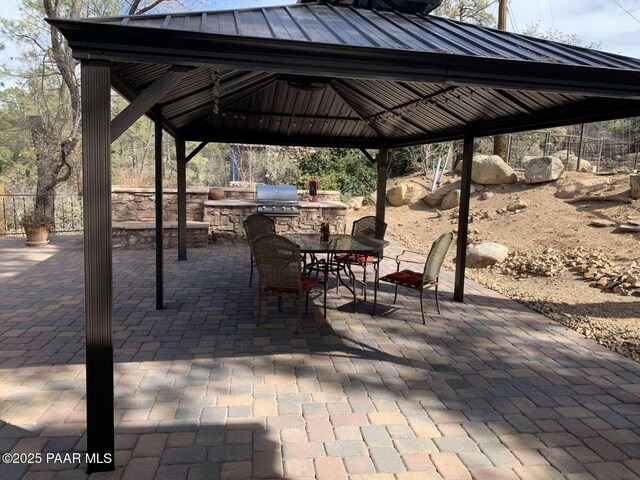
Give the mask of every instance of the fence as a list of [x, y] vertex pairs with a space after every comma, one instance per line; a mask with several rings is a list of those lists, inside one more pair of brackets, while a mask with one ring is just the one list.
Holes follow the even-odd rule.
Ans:
[[549, 155], [561, 152], [560, 158], [566, 166], [571, 155], [588, 161], [596, 172], [602, 172], [625, 168], [636, 171], [640, 165], [640, 145], [617, 141], [605, 138], [581, 137], [580, 135], [556, 134], [549, 131], [533, 131], [509, 135], [506, 162], [515, 169], [522, 168], [523, 159], [527, 156]]
[[[23, 235], [23, 230], [20, 224], [20, 220], [24, 214], [33, 210], [35, 202], [35, 195], [0, 195], [0, 236], [19, 236]], [[53, 232], [59, 234], [65, 234], [77, 232], [81, 232], [83, 228], [82, 207], [82, 198], [74, 194], [57, 194], [55, 197], [55, 215]]]

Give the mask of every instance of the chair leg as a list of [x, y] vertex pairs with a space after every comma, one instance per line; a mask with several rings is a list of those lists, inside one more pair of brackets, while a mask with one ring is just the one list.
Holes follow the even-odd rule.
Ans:
[[296, 334], [301, 333], [301, 316], [302, 304], [302, 300], [298, 294], [298, 311], [296, 328], [295, 332]]
[[422, 316], [423, 324], [424, 326], [426, 323], [424, 311], [423, 304], [423, 295], [424, 289], [420, 289], [420, 307]]
[[252, 282], [254, 267], [254, 261], [252, 252], [250, 252], [250, 279], [249, 286], [252, 286]]
[[308, 308], [309, 300], [310, 290], [307, 290], [306, 294], [305, 307], [305, 314], [308, 313]]
[[398, 284], [395, 284], [395, 292], [393, 304], [396, 304], [398, 293]]
[[441, 314], [439, 305], [438, 296], [438, 282], [436, 279], [435, 290], [435, 301], [438, 315], [440, 315]]
[[367, 299], [367, 265], [368, 264], [364, 263], [363, 268], [363, 296], [365, 303]]

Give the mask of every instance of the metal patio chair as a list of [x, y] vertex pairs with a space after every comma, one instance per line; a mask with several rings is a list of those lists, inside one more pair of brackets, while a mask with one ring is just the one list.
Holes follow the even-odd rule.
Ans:
[[256, 213], [248, 216], [244, 221], [243, 224], [250, 247], [251, 262], [250, 279], [249, 286], [252, 285], [253, 274], [255, 263], [254, 264], [253, 244], [257, 239], [265, 235], [275, 235], [276, 233], [275, 223], [273, 219], [265, 215]]
[[300, 247], [295, 243], [281, 236], [275, 235], [267, 235], [259, 238], [253, 243], [253, 253], [259, 276], [259, 298], [257, 323], [259, 327], [262, 304], [262, 300], [272, 293], [278, 295], [278, 306], [281, 307], [281, 294], [294, 294], [298, 304], [298, 313], [295, 333], [301, 332], [301, 309], [302, 305], [301, 296], [306, 292], [305, 314], [308, 310], [309, 290], [318, 283], [318, 278], [303, 275], [300, 253]]
[[[375, 281], [374, 285], [377, 285], [378, 279], [379, 264], [382, 259], [382, 252], [379, 256], [369, 255], [357, 255], [353, 254], [337, 255], [334, 260], [340, 265], [341, 264], [350, 270], [354, 266], [358, 266], [363, 268], [363, 293], [364, 301], [366, 301], [367, 285], [367, 265], [373, 266], [375, 273]], [[353, 222], [351, 235], [357, 236], [362, 236], [379, 240], [383, 240], [387, 229], [387, 224], [382, 220], [375, 216], [365, 216]], [[355, 277], [350, 275], [351, 279]]]
[[[397, 302], [398, 286], [403, 286], [420, 291], [420, 305], [423, 323], [426, 324], [423, 303], [423, 290], [433, 287], [435, 288], [435, 301], [438, 314], [440, 314], [438, 298], [438, 281], [441, 268], [448, 250], [453, 240], [453, 233], [449, 232], [442, 235], [433, 242], [422, 272], [405, 269], [401, 271], [400, 268], [401, 263], [423, 263], [412, 260], [402, 259], [403, 255], [410, 253], [418, 253], [405, 250], [396, 257], [397, 268], [396, 272], [384, 276], [378, 280], [395, 284], [395, 294], [393, 304]], [[375, 316], [376, 303], [375, 298], [373, 312]]]

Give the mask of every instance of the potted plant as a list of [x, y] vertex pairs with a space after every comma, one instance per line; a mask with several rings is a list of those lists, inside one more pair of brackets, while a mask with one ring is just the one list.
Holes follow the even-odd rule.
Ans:
[[35, 212], [25, 214], [21, 220], [21, 224], [25, 232], [27, 245], [32, 246], [43, 246], [48, 244], [50, 232], [54, 222], [50, 217], [39, 211], [33, 211]]

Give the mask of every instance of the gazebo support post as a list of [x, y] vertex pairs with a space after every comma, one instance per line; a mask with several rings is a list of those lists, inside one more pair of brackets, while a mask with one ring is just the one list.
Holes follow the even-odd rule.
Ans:
[[160, 108], [156, 107], [155, 110], [155, 229], [156, 257], [156, 309], [159, 310], [163, 309], [163, 214], [163, 183], [162, 152], [162, 141], [163, 133]]
[[102, 60], [81, 60], [83, 187], [85, 292], [86, 367], [87, 451], [90, 459], [87, 463], [87, 473], [114, 470], [114, 403], [113, 358], [112, 293], [112, 250], [111, 191], [110, 62]]
[[178, 221], [178, 261], [187, 260], [187, 239], [186, 200], [186, 143], [184, 139], [176, 138], [175, 140], [177, 163], [177, 187], [178, 203], [177, 207]]
[[377, 161], [377, 181], [376, 204], [376, 216], [383, 221], [385, 220], [386, 200], [387, 169], [389, 161], [390, 153], [389, 147], [381, 146], [379, 149]]
[[457, 242], [457, 249], [455, 279], [454, 300], [461, 302], [464, 300], [464, 291], [466, 260], [466, 256], [468, 237], [469, 211], [471, 184], [471, 178], [474, 144], [474, 134], [468, 130], [464, 135], [463, 158], [463, 166], [461, 184], [461, 195], [459, 211]]

